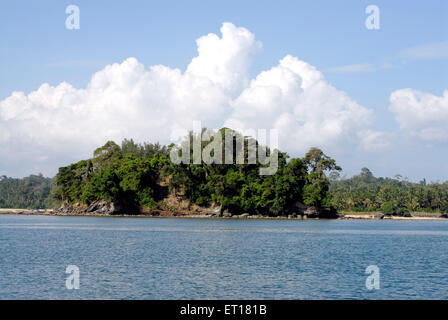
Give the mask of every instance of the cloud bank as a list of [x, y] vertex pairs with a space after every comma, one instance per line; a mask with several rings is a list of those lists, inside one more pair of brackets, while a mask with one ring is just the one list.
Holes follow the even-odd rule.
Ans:
[[[293, 154], [303, 154], [309, 147], [316, 146], [341, 154], [344, 150], [384, 150], [390, 146], [388, 135], [370, 129], [373, 116], [372, 110], [360, 105], [346, 94], [329, 84], [322, 73], [310, 64], [290, 55], [281, 59], [278, 64], [250, 79], [249, 73], [252, 60], [263, 46], [249, 30], [225, 22], [221, 28], [221, 35], [208, 34], [196, 40], [198, 52], [184, 71], [161, 65], [145, 66], [134, 58], [110, 65], [92, 75], [87, 87], [78, 89], [65, 82], [55, 86], [45, 83], [31, 93], [15, 92], [0, 102], [0, 160], [0, 174], [23, 175], [41, 171], [46, 174], [54, 174], [58, 166], [90, 156], [93, 149], [110, 140], [120, 141], [124, 138], [132, 138], [136, 140], [166, 143], [174, 141], [192, 129], [193, 121], [201, 121], [203, 126], [211, 128], [230, 127], [236, 129], [277, 129], [279, 133], [279, 147]], [[390, 110], [395, 113], [402, 129], [423, 139], [447, 139], [448, 131], [442, 124], [448, 119], [447, 105], [448, 95], [436, 97], [406, 89], [392, 93]]]
[[407, 134], [411, 136], [420, 138], [421, 140], [435, 142], [448, 142], [448, 90], [444, 90], [442, 97], [408, 88], [394, 91], [391, 95], [389, 110], [395, 114], [401, 129]]

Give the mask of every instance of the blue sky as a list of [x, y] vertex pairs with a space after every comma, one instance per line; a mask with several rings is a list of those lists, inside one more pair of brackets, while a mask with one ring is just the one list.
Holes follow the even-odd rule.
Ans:
[[[0, 3], [0, 101], [8, 98], [14, 90], [28, 94], [46, 83], [55, 86], [64, 81], [78, 89], [85, 88], [94, 73], [113, 63], [120, 63], [129, 57], [134, 57], [146, 67], [159, 64], [185, 71], [190, 62], [197, 54], [196, 39], [209, 33], [219, 34], [222, 22], [230, 22], [236, 26], [245, 28], [255, 35], [256, 40], [262, 42], [263, 48], [253, 59], [249, 72], [252, 78], [278, 64], [283, 57], [291, 55], [317, 68], [332, 86], [346, 93], [353, 101], [373, 111], [371, 130], [394, 133], [396, 145], [384, 152], [382, 157], [366, 154], [349, 147], [343, 152], [336, 152], [347, 174], [357, 173], [362, 166], [368, 166], [378, 175], [402, 174], [416, 180], [423, 178], [448, 180], [448, 170], [443, 159], [448, 155], [446, 139], [416, 141], [415, 135], [404, 133], [390, 109], [390, 94], [397, 90], [408, 88], [440, 97], [448, 87], [448, 55], [446, 51], [448, 36], [448, 1], [442, 1], [238, 1], [52, 1], [18, 1]], [[27, 167], [26, 161], [18, 168], [11, 159], [0, 159], [0, 174], [19, 175], [41, 171], [50, 175], [56, 171], [49, 168], [64, 165], [64, 161], [75, 159], [79, 154], [42, 164], [42, 171], [35, 162]], [[65, 9], [70, 3], [80, 7], [80, 30], [65, 29]], [[380, 30], [367, 30], [364, 23], [367, 16], [364, 8], [375, 3], [380, 9]], [[9, 147], [10, 152], [17, 152], [18, 148]], [[20, 156], [27, 156], [26, 150], [21, 150]]]

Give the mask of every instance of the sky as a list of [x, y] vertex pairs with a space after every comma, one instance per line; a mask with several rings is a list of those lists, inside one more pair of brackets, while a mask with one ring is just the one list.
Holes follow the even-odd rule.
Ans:
[[[177, 139], [197, 121], [210, 128], [230, 127], [243, 130], [255, 129], [278, 130], [279, 147], [293, 156], [303, 156], [310, 147], [320, 147], [343, 167], [343, 175], [350, 176], [367, 167], [377, 176], [393, 176], [399, 174], [412, 180], [448, 181], [448, 1], [366, 1], [358, 0], [336, 1], [113, 1], [15, 1], [0, 3], [0, 175], [19, 177], [37, 173], [53, 176], [61, 166], [90, 157], [93, 150], [109, 140], [120, 142], [124, 137], [144, 141], [168, 143]], [[68, 29], [66, 7], [75, 4], [79, 9], [79, 29]], [[379, 29], [367, 29], [366, 22], [372, 12], [365, 13], [368, 5], [376, 5], [379, 10]]]

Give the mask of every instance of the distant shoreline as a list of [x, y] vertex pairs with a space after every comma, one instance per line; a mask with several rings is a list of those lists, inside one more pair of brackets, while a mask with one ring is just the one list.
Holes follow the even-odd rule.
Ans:
[[243, 215], [223, 216], [219, 216], [192, 214], [182, 214], [171, 212], [164, 212], [164, 214], [92, 214], [78, 214], [54, 213], [53, 210], [46, 210], [42, 209], [38, 211], [26, 209], [0, 209], [0, 215], [19, 215], [42, 216], [67, 216], [74, 217], [78, 216], [105, 217], [130, 217], [153, 218], [190, 218], [213, 219], [244, 219], [251, 220], [255, 219], [262, 220], [395, 220], [418, 221], [448, 221], [448, 218], [444, 218], [439, 213], [415, 212], [412, 217], [390, 216], [385, 216], [376, 212], [356, 212], [344, 213], [339, 217], [334, 219], [318, 218], [308, 218], [305, 216], [299, 216], [295, 217], [291, 216], [282, 216], [274, 217], [257, 215], [241, 216]]

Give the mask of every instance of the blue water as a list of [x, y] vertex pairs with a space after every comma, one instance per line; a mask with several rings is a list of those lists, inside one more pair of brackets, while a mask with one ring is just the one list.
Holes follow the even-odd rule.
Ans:
[[[448, 299], [448, 221], [352, 221], [346, 220], [324, 221], [176, 219], [22, 216], [0, 215], [0, 299]], [[380, 290], [367, 290], [365, 268], [370, 265], [377, 265], [380, 271]], [[67, 265], [77, 265], [80, 271], [80, 289], [72, 290], [66, 289]]]

